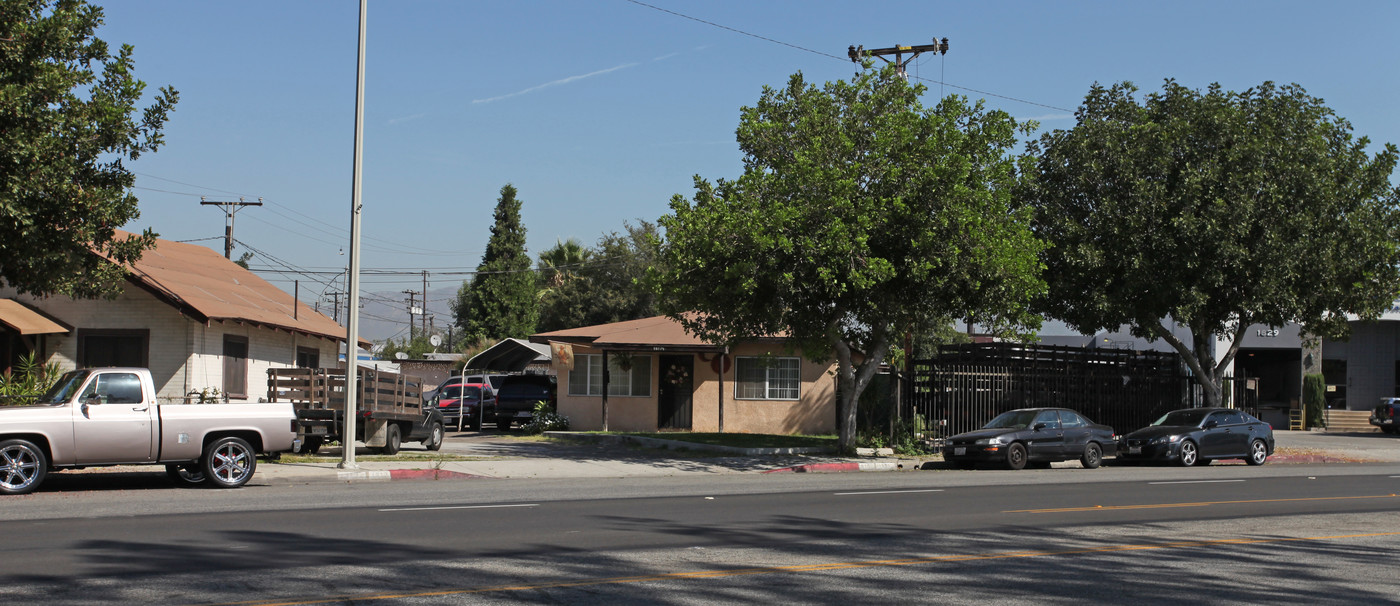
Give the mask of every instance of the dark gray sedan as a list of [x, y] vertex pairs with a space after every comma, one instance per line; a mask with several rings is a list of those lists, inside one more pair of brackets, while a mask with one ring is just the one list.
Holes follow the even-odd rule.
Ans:
[[1149, 426], [1124, 436], [1117, 460], [1124, 462], [1143, 461], [1165, 461], [1187, 466], [1205, 464], [1217, 459], [1244, 459], [1249, 465], [1263, 465], [1274, 452], [1275, 442], [1271, 426], [1240, 410], [1224, 408], [1193, 408], [1169, 412]]
[[946, 440], [942, 452], [944, 459], [962, 468], [970, 468], [980, 462], [999, 463], [1016, 471], [1027, 466], [1048, 467], [1051, 462], [1078, 459], [1085, 468], [1098, 468], [1105, 455], [1113, 455], [1116, 447], [1116, 437], [1111, 427], [1094, 423], [1073, 410], [1058, 408], [1034, 408], [1008, 411], [996, 417], [981, 429], [952, 436]]

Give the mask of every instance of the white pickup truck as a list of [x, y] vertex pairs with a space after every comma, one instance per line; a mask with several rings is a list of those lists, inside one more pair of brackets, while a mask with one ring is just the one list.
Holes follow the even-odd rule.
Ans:
[[231, 488], [242, 486], [254, 475], [257, 455], [293, 450], [295, 437], [295, 414], [290, 403], [242, 403], [158, 404], [151, 373], [145, 368], [103, 368], [75, 370], [64, 374], [34, 405], [0, 406], [0, 494], [24, 494], [36, 490], [50, 469], [75, 469], [92, 466], [164, 464], [169, 475], [179, 483]]

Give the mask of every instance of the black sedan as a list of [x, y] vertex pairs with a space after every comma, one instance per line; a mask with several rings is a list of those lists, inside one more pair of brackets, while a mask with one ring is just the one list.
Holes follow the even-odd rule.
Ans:
[[1274, 450], [1275, 442], [1271, 426], [1240, 410], [1224, 408], [1193, 408], [1169, 412], [1149, 426], [1124, 436], [1117, 459], [1125, 462], [1150, 460], [1175, 462], [1183, 466], [1205, 464], [1217, 459], [1244, 459], [1249, 465], [1263, 465]]
[[1051, 462], [1078, 459], [1085, 468], [1099, 468], [1104, 456], [1115, 454], [1116, 437], [1111, 427], [1095, 424], [1075, 411], [1059, 408], [1015, 409], [999, 415], [979, 430], [955, 435], [946, 440], [942, 452], [945, 460], [961, 468], [969, 468], [980, 462], [1000, 463], [1014, 470], [1022, 469], [1029, 464], [1036, 467], [1048, 467]]

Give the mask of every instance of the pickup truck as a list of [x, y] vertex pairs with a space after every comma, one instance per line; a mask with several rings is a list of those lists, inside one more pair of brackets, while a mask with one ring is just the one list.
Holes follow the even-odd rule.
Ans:
[[176, 483], [232, 488], [243, 486], [254, 474], [258, 455], [293, 450], [295, 438], [295, 415], [289, 403], [236, 403], [158, 404], [151, 373], [145, 368], [78, 369], [64, 374], [34, 405], [0, 406], [0, 494], [17, 495], [35, 491], [50, 470], [118, 465], [163, 464]]

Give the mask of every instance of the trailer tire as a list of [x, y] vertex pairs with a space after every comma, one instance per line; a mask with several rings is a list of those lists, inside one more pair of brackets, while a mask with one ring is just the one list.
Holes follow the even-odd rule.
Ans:
[[423, 440], [422, 443], [425, 449], [431, 451], [440, 451], [445, 440], [445, 431], [441, 423], [434, 423], [429, 431], [428, 437]]
[[390, 423], [386, 428], [385, 442], [384, 446], [379, 449], [380, 454], [387, 455], [395, 455], [399, 452], [401, 445], [401, 435], [399, 427], [397, 424]]
[[20, 495], [34, 491], [44, 479], [48, 469], [48, 461], [44, 451], [29, 441], [21, 439], [13, 439], [0, 442], [0, 494], [11, 495]]
[[257, 460], [256, 452], [246, 440], [238, 437], [229, 436], [216, 440], [210, 444], [201, 460], [201, 470], [210, 485], [221, 488], [236, 488], [246, 484], [255, 472]]
[[165, 469], [167, 474], [177, 485], [185, 487], [195, 487], [205, 485], [207, 479], [200, 467], [199, 463], [178, 463], [166, 464]]
[[301, 451], [305, 454], [317, 454], [322, 446], [324, 442], [323, 438], [317, 437], [310, 437], [305, 439]]

